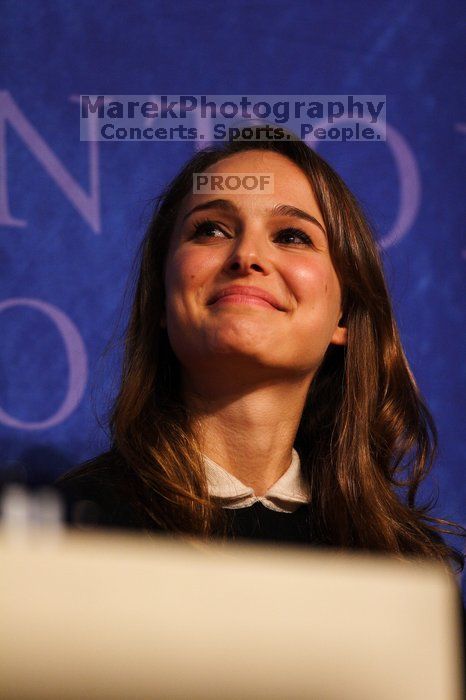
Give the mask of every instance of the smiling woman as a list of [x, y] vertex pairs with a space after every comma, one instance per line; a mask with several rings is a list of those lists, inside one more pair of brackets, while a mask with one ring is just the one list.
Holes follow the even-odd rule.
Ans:
[[[403, 352], [374, 237], [355, 198], [331, 167], [301, 141], [231, 142], [206, 148], [193, 156], [159, 198], [141, 247], [139, 277], [127, 333], [121, 385], [110, 414], [111, 448], [60, 479], [58, 485], [72, 507], [92, 501], [101, 524], [213, 537], [249, 537], [428, 557], [463, 567], [463, 554], [445, 544], [439, 531], [465, 535], [461, 527], [429, 515], [431, 505], [416, 504], [417, 489], [433, 463], [436, 451], [436, 429]], [[193, 176], [198, 175], [273, 174], [274, 191], [257, 188], [246, 193], [229, 190], [193, 192]]]

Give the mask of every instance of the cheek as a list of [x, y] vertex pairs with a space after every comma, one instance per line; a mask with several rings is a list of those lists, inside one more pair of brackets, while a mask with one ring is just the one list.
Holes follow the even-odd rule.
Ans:
[[303, 302], [310, 301], [318, 292], [320, 296], [327, 286], [329, 289], [329, 273], [326, 266], [316, 260], [312, 262], [301, 262], [287, 266], [288, 271], [287, 276], [294, 288], [298, 301]]
[[296, 264], [288, 268], [288, 278], [299, 305], [315, 308], [318, 307], [324, 307], [330, 312], [337, 313], [340, 303], [340, 292], [338, 279], [335, 271], [332, 266], [326, 261], [314, 260], [312, 264]]
[[202, 249], [191, 249], [177, 252], [167, 261], [165, 280], [165, 288], [168, 301], [181, 301], [192, 295], [196, 297], [202, 297], [206, 284], [210, 277], [212, 272], [219, 266], [215, 256]]

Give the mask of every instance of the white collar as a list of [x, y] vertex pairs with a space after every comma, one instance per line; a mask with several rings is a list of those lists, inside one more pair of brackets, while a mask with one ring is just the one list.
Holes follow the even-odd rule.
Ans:
[[256, 496], [252, 487], [247, 486], [207, 456], [203, 454], [210, 495], [218, 497], [225, 501], [223, 507], [230, 508], [247, 507], [258, 501], [270, 509], [282, 512], [292, 512], [303, 503], [308, 503], [310, 499], [310, 493], [301, 471], [300, 457], [297, 451], [293, 447], [292, 452], [292, 458], [289, 468], [269, 489], [263, 496]]

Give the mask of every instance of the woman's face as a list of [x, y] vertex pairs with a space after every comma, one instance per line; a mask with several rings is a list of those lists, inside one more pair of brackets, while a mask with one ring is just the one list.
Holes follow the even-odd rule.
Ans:
[[[229, 156], [210, 167], [205, 173], [218, 174], [273, 174], [274, 185], [273, 194], [264, 194], [259, 190], [241, 194], [229, 190], [187, 195], [181, 204], [171, 239], [165, 270], [166, 307], [165, 323], [172, 348], [185, 369], [192, 373], [204, 369], [227, 374], [240, 368], [292, 375], [314, 375], [330, 343], [346, 344], [346, 329], [337, 325], [342, 314], [340, 285], [330, 257], [322, 216], [307, 177], [293, 162], [280, 154], [255, 150]], [[240, 287], [252, 286], [273, 296], [276, 305], [253, 296], [229, 294], [213, 304], [216, 295], [234, 285]], [[289, 211], [276, 211], [287, 206]]]

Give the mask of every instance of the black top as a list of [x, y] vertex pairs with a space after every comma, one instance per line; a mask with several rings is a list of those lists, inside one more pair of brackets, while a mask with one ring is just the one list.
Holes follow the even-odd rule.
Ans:
[[[135, 510], [129, 499], [125, 499], [124, 484], [112, 468], [104, 467], [92, 472], [76, 469], [58, 478], [54, 485], [64, 500], [67, 523], [72, 526], [91, 526], [137, 530], [160, 531], [160, 527]], [[247, 539], [285, 543], [321, 545], [312, 533], [309, 505], [301, 504], [293, 513], [280, 512], [268, 508], [258, 501], [251, 506], [233, 509], [225, 508], [224, 512], [227, 520], [228, 537], [232, 539]]]

